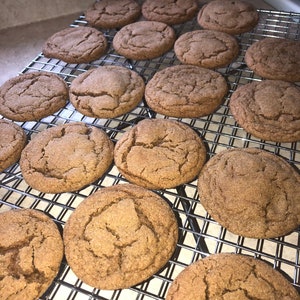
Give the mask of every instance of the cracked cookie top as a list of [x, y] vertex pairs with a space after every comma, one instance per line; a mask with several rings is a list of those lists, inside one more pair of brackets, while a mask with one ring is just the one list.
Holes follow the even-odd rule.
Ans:
[[233, 233], [246, 237], [255, 238], [272, 238], [282, 236], [288, 234], [298, 226], [300, 222], [300, 172], [282, 158], [276, 155], [260, 149], [252, 148], [238, 148], [225, 150], [217, 154], [210, 159], [201, 170], [198, 181], [198, 190], [201, 203], [211, 216], [224, 227]]
[[20, 165], [23, 177], [28, 184], [35, 189], [47, 193], [59, 193], [78, 190], [98, 179], [107, 171], [113, 160], [113, 143], [109, 138], [104, 131], [96, 127], [87, 125], [80, 122], [74, 122], [53, 127], [40, 132], [30, 141], [21, 154]]
[[222, 300], [229, 299], [270, 299], [279, 300], [283, 299], [298, 300], [299, 296], [297, 291], [286, 278], [283, 274], [274, 269], [267, 262], [245, 255], [229, 253], [222, 253], [218, 254], [213, 254], [203, 259], [201, 259], [193, 263], [181, 272], [173, 282], [167, 294], [166, 300], [198, 299], [196, 300], [218, 299]]
[[202, 140], [196, 132], [189, 126], [179, 121], [164, 119], [144, 119], [125, 133], [117, 143], [115, 148], [114, 157], [115, 163], [120, 173], [131, 182], [144, 187], [152, 189], [157, 189], [172, 188], [191, 181], [198, 175], [206, 159], [206, 148]]
[[70, 101], [78, 111], [87, 116], [99, 118], [111, 118], [119, 116], [128, 112], [135, 108], [142, 99], [143, 98], [145, 85], [142, 77], [132, 70], [119, 66], [101, 66], [83, 73], [73, 80], [70, 87]]
[[174, 252], [178, 238], [178, 227], [176, 218], [170, 206], [165, 200], [155, 193], [146, 189], [130, 184], [122, 184], [100, 189], [88, 197], [76, 208], [67, 221], [64, 228], [64, 241], [66, 258], [74, 273], [84, 282], [96, 288], [113, 290], [131, 287], [149, 278], [163, 267], [168, 261]]
[[0, 214], [0, 237], [1, 235], [0, 244], [1, 253], [0, 264], [0, 299], [21, 299], [32, 300], [37, 299], [46, 291], [58, 273], [63, 256], [63, 241], [57, 226], [50, 217], [39, 211], [31, 209], [20, 209], [16, 210], [10, 210]]

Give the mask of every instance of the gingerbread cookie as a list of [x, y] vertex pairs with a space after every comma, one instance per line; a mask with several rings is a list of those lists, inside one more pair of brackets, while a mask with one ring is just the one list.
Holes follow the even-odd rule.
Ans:
[[212, 70], [208, 70], [197, 66], [187, 65], [178, 65], [169, 67], [157, 72], [147, 84], [145, 91], [145, 99], [150, 108], [157, 112], [168, 116], [177, 117], [186, 117], [190, 118], [204, 116], [209, 114], [215, 111], [223, 101], [228, 89], [226, 81], [222, 75]]
[[62, 78], [55, 74], [47, 72], [32, 72], [30, 73], [22, 74], [6, 81], [0, 88], [0, 113], [7, 118], [16, 121], [35, 121], [50, 115], [56, 112], [61, 108], [65, 106], [68, 98], [68, 87], [66, 83]]
[[102, 66], [88, 71], [80, 75], [72, 81], [70, 88], [70, 101], [78, 111], [87, 116], [98, 118], [111, 118], [119, 116], [128, 112], [135, 108], [142, 99], [144, 95], [144, 91], [145, 85], [142, 77], [132, 70], [119, 66]]
[[194, 130], [184, 123], [172, 120], [162, 119], [144, 119], [124, 134], [116, 145], [114, 155], [115, 163], [121, 174], [131, 182], [144, 187], [152, 189], [159, 189], [172, 188], [191, 181], [198, 175], [206, 159], [206, 149], [202, 140]]
[[45, 130], [39, 133], [30, 141], [21, 154], [20, 165], [23, 177], [28, 184], [33, 188], [42, 192], [49, 193], [59, 193], [73, 191], [80, 189], [99, 178], [107, 171], [113, 160], [113, 144], [104, 131], [93, 126], [89, 126], [80, 122], [74, 122], [53, 127]]
[[211, 216], [224, 227], [233, 233], [246, 237], [255, 238], [270, 238], [282, 236], [288, 234], [298, 226], [300, 221], [300, 173], [282, 158], [264, 150], [252, 148], [235, 149], [225, 150], [212, 157], [203, 168], [199, 176], [198, 185], [198, 190], [201, 203]]
[[127, 288], [142, 282], [157, 272], [168, 262], [176, 247], [178, 236], [178, 227], [176, 218], [170, 206], [157, 194], [144, 188], [129, 184], [122, 184], [103, 188], [86, 198], [75, 210], [67, 221], [64, 228], [64, 239], [66, 258], [74, 273], [84, 282], [99, 289], [107, 289], [111, 290]]

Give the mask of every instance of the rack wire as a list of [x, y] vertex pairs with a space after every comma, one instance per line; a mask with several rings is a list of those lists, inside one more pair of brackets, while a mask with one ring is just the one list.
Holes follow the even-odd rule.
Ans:
[[[181, 270], [193, 262], [213, 253], [226, 252], [240, 253], [263, 259], [285, 274], [293, 286], [300, 290], [300, 227], [287, 236], [271, 239], [253, 239], [241, 237], [230, 233], [211, 218], [202, 206], [197, 193], [197, 182], [193, 182], [171, 189], [156, 191], [169, 201], [179, 220], [180, 237], [174, 255], [163, 269], [141, 284], [128, 289], [111, 291], [99, 290], [85, 284], [76, 277], [64, 259], [59, 274], [47, 291], [40, 299], [55, 300], [60, 299], [77, 300], [92, 299], [115, 300], [134, 299], [139, 300], [164, 299], [170, 284]], [[217, 69], [228, 81], [229, 91], [223, 104], [216, 112], [205, 117], [176, 119], [193, 127], [203, 138], [208, 147], [209, 157], [227, 148], [243, 147], [255, 147], [269, 151], [284, 158], [299, 169], [300, 165], [300, 143], [279, 143], [260, 140], [247, 133], [236, 123], [229, 110], [228, 103], [232, 94], [238, 86], [263, 79], [247, 68], [244, 62], [244, 54], [249, 45], [265, 37], [282, 37], [299, 40], [300, 34], [300, 14], [265, 10], [258, 10], [260, 18], [259, 23], [254, 30], [237, 36], [240, 47], [240, 54], [234, 62], [225, 68]], [[114, 166], [102, 177], [91, 185], [76, 192], [59, 194], [45, 194], [32, 189], [23, 179], [18, 162], [0, 174], [0, 212], [15, 208], [30, 208], [42, 210], [51, 215], [54, 221], [62, 227], [75, 208], [87, 197], [100, 188], [126, 182]], [[158, 70], [180, 63], [172, 50], [157, 59], [141, 61], [132, 61], [118, 55], [111, 46], [115, 30], [103, 31], [109, 42], [109, 50], [103, 57], [88, 64], [68, 64], [60, 60], [44, 58], [42, 52], [24, 68], [21, 73], [36, 71], [48, 71], [58, 74], [69, 84], [80, 74], [98, 66], [107, 65], [121, 65], [137, 71], [147, 82]], [[78, 112], [70, 103], [56, 113], [37, 122], [16, 122], [25, 129], [29, 139], [39, 132], [53, 126], [75, 121], [80, 121], [102, 128], [114, 142], [120, 139], [123, 133], [144, 118], [167, 118], [155, 113], [142, 101], [134, 110], [118, 118], [100, 119], [87, 117]], [[188, 31], [200, 29], [195, 18], [183, 24], [173, 26], [178, 36]], [[70, 26], [87, 26], [84, 15], [80, 15]]]

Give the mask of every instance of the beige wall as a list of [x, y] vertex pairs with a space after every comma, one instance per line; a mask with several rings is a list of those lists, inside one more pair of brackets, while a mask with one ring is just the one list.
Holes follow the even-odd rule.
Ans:
[[84, 12], [89, 5], [95, 1], [93, 0], [0, 0], [0, 30], [5, 28], [32, 23], [38, 21], [49, 19], [66, 15], [74, 13], [79, 13]]

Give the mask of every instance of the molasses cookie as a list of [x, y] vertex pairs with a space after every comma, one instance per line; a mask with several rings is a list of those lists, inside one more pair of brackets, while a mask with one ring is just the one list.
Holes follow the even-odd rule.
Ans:
[[6, 120], [0, 119], [0, 172], [1, 172], [19, 160], [22, 151], [26, 144], [27, 140], [26, 134], [22, 128], [16, 124], [10, 121]]
[[196, 0], [182, 0], [178, 1], [172, 0], [167, 0], [163, 1], [159, 0], [146, 0], [142, 6], [142, 13], [144, 17], [148, 20], [155, 21], [159, 21], [171, 25], [183, 23], [193, 18], [198, 11], [198, 5]]
[[45, 57], [58, 59], [71, 64], [83, 63], [87, 63], [97, 59], [101, 57], [106, 51], [107, 47], [107, 42], [106, 38], [103, 33], [98, 30], [94, 28], [88, 27], [81, 26], [77, 27], [72, 27], [64, 29], [54, 34], [48, 38], [43, 47], [43, 53]]
[[77, 207], [68, 220], [64, 228], [64, 239], [66, 259], [74, 273], [84, 282], [99, 289], [113, 290], [131, 287], [149, 278], [163, 267], [168, 261], [174, 252], [178, 238], [178, 225], [174, 213], [166, 201], [152, 191], [130, 184], [122, 184], [103, 188], [88, 197]]
[[141, 9], [139, 4], [134, 0], [103, 0], [101, 1], [97, 1], [86, 10], [85, 14], [85, 18], [89, 25], [98, 28], [109, 29], [116, 28], [120, 28], [126, 25], [136, 21], [139, 17], [141, 13]]
[[107, 171], [113, 160], [113, 144], [104, 131], [93, 126], [89, 126], [80, 122], [74, 122], [53, 127], [45, 130], [39, 133], [30, 141], [21, 154], [20, 165], [23, 177], [28, 184], [33, 188], [42, 192], [49, 193], [59, 193], [73, 191], [80, 189], [98, 179]]
[[171, 300], [194, 299], [200, 300], [213, 299], [270, 299], [279, 300], [283, 299], [298, 300], [300, 296], [296, 290], [285, 277], [285, 276], [264, 261], [245, 255], [229, 253], [222, 253], [218, 254], [213, 254], [203, 259], [201, 259], [193, 263], [181, 272], [173, 282], [167, 294], [166, 300]]
[[173, 28], [164, 23], [155, 21], [140, 21], [138, 22], [132, 23], [123, 27], [118, 31], [114, 37], [113, 42], [113, 46], [115, 50], [118, 54], [122, 55], [127, 58], [135, 60], [143, 60], [155, 58], [160, 56], [167, 52], [172, 48], [176, 38]]
[[206, 29], [215, 30], [225, 32], [229, 34], [236, 35], [252, 30], [257, 24], [259, 19], [258, 13], [254, 7], [250, 3], [238, 0], [233, 1], [231, 0], [215, 0], [209, 2], [202, 7], [198, 14], [197, 18], [199, 25]]
[[239, 87], [232, 95], [230, 101], [230, 109], [237, 123], [248, 132], [261, 139], [279, 142], [292, 142], [300, 140], [300, 88], [292, 83], [278, 80], [265, 80], [260, 82], [253, 82]]
[[97, 68], [90, 70], [80, 75], [72, 81], [70, 88], [70, 101], [78, 111], [87, 116], [98, 118], [111, 118], [119, 116], [128, 112], [135, 108], [142, 99], [144, 95], [144, 91], [145, 85], [142, 77], [132, 70], [119, 66], [101, 66]]
[[145, 91], [145, 98], [150, 108], [157, 112], [168, 116], [177, 117], [183, 117], [192, 118], [207, 115], [215, 111], [223, 101], [228, 89], [226, 81], [222, 75], [212, 70], [190, 65], [177, 65], [169, 67], [157, 72], [147, 84]]
[[20, 209], [16, 210], [10, 210], [0, 214], [0, 237], [1, 235], [0, 244], [1, 251], [0, 266], [0, 299], [19, 299], [34, 300], [39, 298], [47, 289], [51, 284], [59, 270], [63, 255], [63, 242], [59, 231], [52, 219], [45, 214], [39, 211], [31, 209]]
[[252, 44], [246, 51], [245, 56], [245, 61], [248, 67], [258, 75], [267, 79], [283, 80], [293, 82], [300, 82], [300, 41], [281, 38], [271, 38], [265, 38]]
[[174, 50], [177, 57], [183, 64], [189, 64], [211, 69], [225, 66], [231, 63], [237, 56], [239, 52], [239, 46], [237, 40], [233, 36], [223, 32], [211, 30], [195, 30], [183, 34], [175, 41]]
[[201, 203], [211, 216], [224, 227], [233, 233], [241, 236], [253, 238], [271, 238], [286, 235], [296, 228], [300, 223], [300, 174], [296, 169], [280, 157], [263, 150], [252, 148], [235, 149], [225, 150], [212, 157], [206, 164], [201, 171], [198, 182], [198, 190]]
[[35, 121], [50, 115], [56, 112], [61, 108], [65, 106], [68, 98], [68, 87], [66, 83], [62, 78], [55, 74], [46, 72], [32, 72], [30, 73], [22, 74], [6, 81], [0, 88], [0, 113], [7, 118], [16, 121]]
[[206, 159], [206, 149], [202, 140], [194, 130], [184, 123], [173, 120], [161, 119], [144, 119], [124, 134], [116, 145], [114, 155], [115, 163], [121, 174], [131, 182], [144, 187], [152, 189], [159, 189], [172, 188], [191, 181], [198, 175]]

